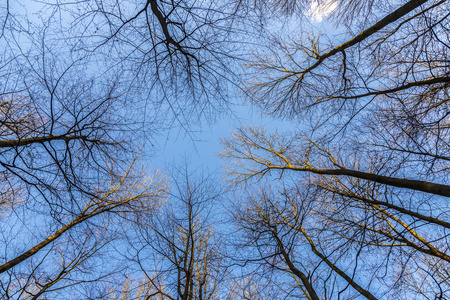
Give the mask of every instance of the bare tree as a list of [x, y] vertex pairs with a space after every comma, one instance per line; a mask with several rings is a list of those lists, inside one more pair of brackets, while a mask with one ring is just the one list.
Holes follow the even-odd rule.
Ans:
[[136, 299], [221, 299], [225, 289], [227, 270], [222, 240], [215, 225], [217, 216], [215, 212], [215, 206], [221, 198], [223, 193], [212, 175], [203, 177], [194, 172], [189, 172], [187, 165], [182, 168], [175, 168], [171, 175], [172, 188], [168, 200], [157, 214], [144, 216], [136, 220], [136, 229], [138, 233], [134, 238], [130, 238], [127, 254], [130, 260], [129, 264], [135, 265], [134, 280], [126, 283], [125, 288], [120, 294], [128, 293], [129, 297], [136, 297]]
[[[333, 141], [335, 149], [363, 149], [369, 153], [368, 157], [378, 156], [381, 164], [390, 165], [392, 169], [402, 169], [405, 164], [413, 165], [418, 175], [417, 179], [424, 181], [441, 180], [443, 176], [433, 175], [445, 171], [448, 160], [448, 69], [449, 63], [446, 39], [448, 35], [448, 1], [410, 1], [396, 5], [388, 1], [379, 9], [375, 1], [343, 1], [335, 13], [338, 23], [346, 18], [354, 20], [347, 23], [348, 33], [352, 38], [339, 42], [339, 46], [334, 45], [333, 39], [314, 37], [314, 32], [300, 33], [298, 38], [276, 41], [275, 46], [267, 47], [267, 52], [261, 51], [250, 66], [256, 75], [249, 85], [248, 94], [262, 109], [263, 113], [294, 120], [311, 129], [306, 135], [315, 141]], [[367, 5], [367, 10], [358, 6]]]
[[[237, 75], [238, 65], [236, 61], [246, 55], [244, 37], [251, 28], [252, 18], [227, 2], [215, 1], [157, 1], [151, 0], [138, 3], [131, 1], [115, 1], [104, 0], [95, 2], [76, 1], [64, 4], [46, 3], [45, 8], [53, 12], [55, 23], [66, 25], [62, 30], [69, 38], [68, 42], [74, 53], [95, 53], [96, 57], [104, 57], [104, 69], [109, 68], [123, 72], [122, 82], [126, 84], [129, 90], [129, 99], [139, 98], [141, 105], [146, 105], [149, 111], [146, 118], [155, 119], [154, 110], [166, 113], [171, 116], [164, 125], [167, 129], [174, 121], [188, 129], [190, 124], [207, 119], [213, 119], [218, 112], [229, 112], [231, 90], [228, 86], [235, 86], [239, 79]], [[60, 14], [64, 15], [64, 20], [57, 19]], [[240, 26], [247, 23], [245, 30]]]
[[[238, 32], [233, 36], [234, 20], [238, 21], [238, 15], [222, 3], [174, 2], [148, 1], [141, 6], [128, 3], [108, 2], [36, 3], [29, 7], [35, 14], [22, 13], [19, 3], [9, 1], [0, 9], [6, 13], [1, 25], [0, 43], [4, 46], [1, 55], [0, 73], [1, 91], [0, 113], [1, 219], [3, 248], [0, 265], [2, 295], [6, 298], [32, 298], [64, 296], [73, 293], [94, 298], [105, 294], [100, 287], [113, 278], [129, 275], [129, 271], [120, 261], [118, 246], [127, 237], [126, 224], [140, 220], [152, 220], [154, 227], [141, 229], [151, 235], [166, 229], [151, 218], [157, 204], [165, 195], [164, 175], [158, 174], [149, 179], [135, 170], [142, 148], [159, 121], [166, 127], [174, 122], [187, 126], [193, 116], [212, 116], [212, 110], [220, 111], [228, 105], [223, 88], [233, 83], [225, 74], [233, 75], [228, 59], [233, 58], [233, 50], [228, 42], [234, 38], [239, 43]], [[183, 227], [173, 227], [174, 248], [184, 241], [188, 244], [184, 250], [186, 269], [176, 284], [184, 298], [192, 297], [209, 298], [216, 293], [221, 269], [211, 226], [196, 219], [200, 213], [194, 199], [187, 199], [186, 205], [189, 215], [178, 226], [188, 224], [189, 230], [185, 233]], [[100, 267], [107, 258], [111, 268]], [[171, 118], [160, 111], [171, 111]], [[153, 284], [158, 290], [163, 287]]]
[[[300, 40], [296, 39], [289, 42], [280, 41], [273, 47], [269, 48], [268, 56], [260, 56], [251, 67], [255, 69], [257, 75], [249, 91], [257, 103], [261, 103], [266, 113], [277, 113], [281, 116], [296, 119], [305, 110], [312, 107], [330, 115], [340, 112], [347, 112], [350, 118], [363, 108], [375, 102], [386, 102], [385, 98], [395, 100], [409, 93], [411, 101], [417, 103], [418, 99], [428, 99], [427, 101], [441, 97], [439, 91], [444, 90], [448, 81], [448, 60], [445, 41], [440, 37], [448, 34], [446, 25], [448, 21], [448, 14], [442, 14], [448, 7], [447, 1], [417, 1], [413, 0], [406, 3], [388, 13], [372, 24], [367, 24], [369, 16], [366, 16], [366, 24], [356, 24], [365, 28], [357, 34], [351, 34], [352, 38], [337, 46], [322, 43], [322, 39], [311, 37]], [[339, 12], [348, 15], [357, 22], [358, 10]], [[345, 7], [346, 3], [360, 5], [361, 1], [345, 1], [340, 7]], [[433, 107], [424, 103], [428, 108]], [[411, 32], [412, 27], [416, 28]]]
[[[316, 37], [313, 32], [300, 32], [297, 37], [288, 39], [278, 38], [274, 44], [258, 52], [250, 68], [255, 75], [248, 88], [248, 95], [266, 114], [296, 121], [298, 131], [289, 133], [272, 132], [254, 127], [240, 127], [231, 138], [224, 141], [225, 149], [222, 156], [230, 160], [228, 166], [234, 183], [241, 182], [246, 185], [271, 180], [279, 183], [273, 192], [258, 193], [258, 197], [240, 219], [244, 225], [251, 215], [255, 217], [252, 230], [269, 245], [273, 255], [278, 258], [299, 278], [309, 270], [316, 275], [301, 283], [309, 298], [328, 297], [332, 283], [325, 278], [334, 278], [341, 283], [342, 291], [352, 287], [352, 294], [367, 297], [418, 297], [445, 299], [447, 288], [445, 276], [448, 265], [448, 200], [450, 188], [448, 184], [449, 157], [448, 90], [448, 1], [406, 1], [402, 3], [387, 1], [386, 5], [378, 6], [376, 1], [342, 1], [333, 16], [336, 24], [345, 24], [346, 39]], [[326, 265], [331, 270], [324, 273], [303, 267], [311, 258], [296, 255], [308, 246], [321, 267]], [[298, 210], [309, 203], [312, 208], [299, 219], [295, 219]], [[365, 281], [356, 280], [356, 276], [365, 276]]]
[[[372, 274], [388, 271], [393, 274], [401, 270], [397, 277], [384, 280], [385, 291], [381, 294], [395, 291], [411, 271], [406, 270], [419, 268], [430, 273], [445, 273], [449, 259], [447, 230], [450, 224], [446, 221], [449, 211], [448, 201], [444, 198], [447, 185], [390, 176], [381, 173], [383, 169], [375, 169], [375, 162], [370, 167], [374, 168], [372, 172], [362, 172], [363, 161], [355, 161], [357, 153], [349, 159], [335, 156], [322, 146], [300, 135], [284, 136], [277, 133], [269, 134], [263, 130], [255, 128], [241, 128], [232, 139], [225, 141], [226, 150], [223, 155], [237, 164], [229, 167], [234, 180], [242, 182], [260, 181], [264, 178], [282, 178], [282, 184], [296, 188], [278, 188], [284, 199], [269, 192], [256, 193], [255, 199], [239, 219], [259, 238], [263, 238], [262, 232], [269, 235], [264, 243], [277, 251], [269, 255], [282, 256], [290, 271], [304, 281], [303, 285], [312, 299], [319, 296], [308, 290], [307, 272], [297, 270], [287, 249], [303, 249], [304, 244], [309, 245], [312, 252], [335, 273], [362, 295], [369, 299], [375, 299], [371, 291], [355, 282], [352, 276], [344, 271], [349, 268], [354, 268], [353, 274], [364, 274], [364, 270], [356, 267], [362, 263], [370, 266], [370, 257], [379, 257], [380, 265], [370, 267]], [[443, 294], [438, 290], [445, 290], [445, 280], [427, 287], [427, 294]], [[437, 270], [435, 265], [421, 262], [436, 259], [442, 261]], [[332, 257], [338, 253], [346, 253], [343, 257]], [[252, 216], [257, 219], [247, 225]], [[304, 223], [314, 225], [309, 230]], [[284, 228], [288, 233], [278, 233]], [[302, 215], [304, 207], [309, 209]], [[345, 160], [353, 165], [347, 166]]]
[[3, 293], [8, 297], [29, 297], [36, 299], [45, 292], [56, 292], [75, 285], [97, 281], [101, 278], [120, 271], [120, 268], [115, 271], [111, 254], [107, 263], [110, 268], [103, 270], [93, 267], [101, 262], [100, 256], [101, 250], [118, 239], [116, 226], [117, 222], [124, 226], [124, 222], [140, 215], [152, 214], [164, 196], [166, 189], [160, 175], [156, 174], [154, 178], [146, 178], [142, 175], [130, 173], [131, 169], [121, 177], [113, 176], [109, 182], [104, 182], [105, 189], [96, 191], [96, 196], [87, 201], [79, 198], [80, 213], [72, 212], [72, 217], [63, 217], [56, 231], [50, 233], [48, 237], [40, 240], [42, 235], [48, 232], [47, 228], [42, 228], [31, 241], [38, 240], [32, 247], [22, 253], [14, 246], [15, 240], [10, 238], [5, 249], [6, 262], [0, 266], [0, 273], [3, 273], [2, 285]]
[[0, 73], [1, 87], [0, 110], [1, 226], [2, 252], [0, 260], [0, 293], [5, 299], [40, 298], [44, 295], [64, 295], [90, 284], [99, 285], [110, 276], [124, 271], [118, 263], [111, 263], [111, 269], [101, 267], [102, 255], [110, 257], [115, 244], [120, 238], [117, 232], [119, 220], [135, 219], [139, 214], [151, 214], [164, 197], [166, 189], [162, 173], [147, 177], [138, 167], [139, 146], [135, 141], [138, 135], [135, 121], [128, 120], [124, 96], [125, 89], [119, 81], [120, 74], [87, 75], [85, 71], [93, 62], [87, 55], [59, 57], [65, 51], [53, 46], [45, 30], [39, 31], [35, 28], [36, 37], [22, 31], [21, 37], [14, 41], [14, 31], [1, 36], [5, 45]]

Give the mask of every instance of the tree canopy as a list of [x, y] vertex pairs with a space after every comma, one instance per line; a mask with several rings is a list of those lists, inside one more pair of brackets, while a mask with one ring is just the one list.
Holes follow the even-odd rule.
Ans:
[[[8, 1], [0, 5], [0, 245], [0, 299], [393, 299], [446, 299], [450, 297], [449, 185], [450, 139], [450, 2], [446, 0], [359, 0], [177, 1]], [[162, 149], [157, 140], [170, 129], [191, 136], [223, 115], [232, 116], [243, 102], [267, 117], [287, 123], [276, 131], [254, 124], [243, 124], [222, 140], [223, 173], [212, 174], [192, 169], [188, 161], [159, 171], [153, 170], [151, 156]]]

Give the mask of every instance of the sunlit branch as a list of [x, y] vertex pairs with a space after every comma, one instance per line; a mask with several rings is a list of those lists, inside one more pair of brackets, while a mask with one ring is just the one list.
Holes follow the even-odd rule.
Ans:
[[353, 46], [361, 42], [375, 33], [379, 31], [388, 25], [396, 21], [415, 9], [428, 1], [429, 0], [411, 0], [399, 8], [395, 11], [386, 16], [381, 20], [372, 26], [365, 30], [355, 37], [348, 41], [335, 48], [330, 51], [318, 56], [317, 60], [314, 64], [307, 68], [301, 71], [295, 72], [292, 74], [304, 74], [309, 73], [320, 65], [328, 58]]

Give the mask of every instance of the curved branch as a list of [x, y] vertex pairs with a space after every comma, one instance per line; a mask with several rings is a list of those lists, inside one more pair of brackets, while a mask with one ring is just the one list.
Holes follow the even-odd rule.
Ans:
[[[168, 28], [168, 24], [166, 19], [161, 12], [158, 7], [156, 0], [148, 0], [147, 5], [150, 4], [150, 5], [152, 12], [156, 17], [157, 18], [165, 37], [168, 44], [171, 44], [184, 55], [187, 57], [191, 57], [195, 60], [195, 57], [184, 50], [180, 44], [172, 38], [172, 37], [169, 32]], [[189, 64], [189, 59], [188, 62]]]
[[301, 232], [308, 241], [310, 245], [312, 252], [318, 256], [321, 259], [334, 271], [338, 274], [350, 285], [354, 288], [362, 295], [368, 299], [372, 300], [376, 300], [378, 299], [369, 292], [369, 291], [364, 289], [359, 285], [350, 277], [343, 271], [330, 261], [327, 257], [317, 250], [317, 249], [313, 241], [302, 227], [300, 227]]
[[278, 236], [274, 229], [272, 229], [271, 232], [277, 243], [280, 251], [285, 260], [285, 261], [288, 266], [288, 267], [293, 273], [295, 275], [300, 279], [308, 292], [309, 296], [310, 296], [311, 300], [319, 300], [319, 298], [306, 275], [298, 269], [295, 266], [291, 260], [288, 253], [286, 251], [282, 242]]
[[446, 185], [417, 180], [406, 179], [386, 176], [344, 168], [336, 169], [318, 169], [310, 167], [297, 167], [289, 165], [287, 166], [267, 166], [266, 169], [272, 169], [291, 170], [303, 172], [310, 172], [316, 174], [324, 175], [347, 176], [371, 181], [391, 186], [410, 189], [447, 197], [450, 197], [450, 185]]
[[441, 77], [433, 78], [432, 78], [424, 80], [411, 82], [400, 86], [389, 89], [382, 90], [372, 91], [362, 94], [347, 96], [338, 96], [336, 97], [332, 96], [328, 98], [331, 98], [352, 99], [365, 98], [363, 97], [384, 95], [394, 93], [405, 90], [410, 88], [415, 87], [430, 85], [441, 83], [449, 83], [450, 81], [450, 77], [446, 76]]
[[305, 74], [310, 72], [319, 66], [324, 61], [328, 58], [333, 56], [340, 52], [357, 44], [363, 41], [386, 26], [396, 21], [429, 0], [411, 0], [404, 5], [385, 17], [381, 20], [369, 28], [365, 30], [355, 37], [350, 40], [331, 50], [319, 56], [317, 61], [312, 65], [304, 70], [298, 72], [294, 72], [294, 74]]
[[55, 233], [44, 240], [30, 249], [24, 253], [9, 261], [0, 266], [0, 274], [12, 268], [26, 260], [38, 252], [46, 246], [61, 236], [65, 232], [69, 230], [76, 225], [88, 219], [94, 215], [87, 215], [81, 214], [71, 222], [55, 232]]
[[424, 215], [414, 211], [406, 209], [400, 206], [384, 201], [369, 199], [355, 194], [351, 194], [340, 191], [335, 190], [328, 188], [325, 186], [319, 185], [320, 188], [341, 196], [346, 197], [352, 198], [367, 204], [387, 207], [388, 209], [392, 209], [399, 212], [416, 218], [420, 220], [429, 222], [450, 229], [450, 222], [447, 222], [434, 217]]
[[20, 146], [24, 146], [29, 144], [47, 142], [55, 140], [63, 140], [67, 142], [71, 140], [80, 139], [85, 140], [83, 141], [88, 141], [88, 136], [80, 135], [70, 135], [72, 136], [64, 135], [50, 135], [46, 136], [36, 137], [30, 138], [11, 140], [0, 140], [0, 148], [7, 148]]

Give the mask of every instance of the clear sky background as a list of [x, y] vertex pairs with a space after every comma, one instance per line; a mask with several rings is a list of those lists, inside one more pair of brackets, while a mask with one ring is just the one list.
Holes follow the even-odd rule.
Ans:
[[187, 157], [193, 168], [200, 167], [212, 172], [220, 168], [221, 162], [217, 154], [221, 151], [221, 146], [220, 139], [229, 137], [234, 129], [240, 126], [253, 125], [264, 125], [268, 131], [276, 130], [283, 131], [292, 129], [293, 124], [290, 122], [278, 120], [263, 116], [249, 105], [236, 106], [236, 116], [224, 116], [220, 118], [212, 125], [208, 127], [204, 126], [197, 132], [192, 134], [188, 134], [182, 129], [173, 129], [166, 135], [162, 135], [156, 142], [156, 147], [160, 148], [150, 160], [151, 165], [162, 170], [167, 165], [175, 164]]

